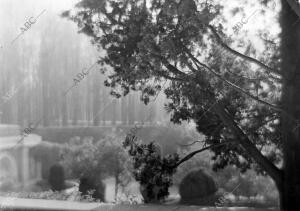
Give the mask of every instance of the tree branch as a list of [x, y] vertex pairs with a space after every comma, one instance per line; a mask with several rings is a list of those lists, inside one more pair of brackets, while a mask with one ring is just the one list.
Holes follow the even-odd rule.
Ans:
[[184, 162], [188, 160], [197, 154], [212, 148], [222, 146], [233, 142], [225, 142], [227, 143], [222, 143], [209, 146], [203, 148], [198, 150], [194, 151], [187, 155], [179, 161], [173, 166], [172, 167], [172, 168], [176, 168], [177, 167]]
[[171, 72], [176, 75], [183, 76], [181, 77], [186, 77], [189, 76], [185, 73], [181, 71], [173, 65], [164, 57], [158, 54], [152, 53], [152, 55], [160, 59], [165, 67]]
[[255, 82], [260, 81], [265, 79], [263, 78], [251, 78], [241, 75], [238, 74], [231, 71], [227, 69], [226, 70], [226, 71], [238, 78], [247, 80], [251, 82]]
[[239, 92], [256, 101], [274, 109], [278, 111], [282, 111], [282, 109], [272, 104], [262, 100], [259, 98], [249, 93], [233, 83], [223, 78], [223, 76], [219, 74], [203, 63], [202, 63], [196, 58], [185, 48], [184, 50], [194, 62], [198, 69], [202, 69], [198, 66], [200, 65], [211, 72], [212, 74], [216, 76], [224, 82]]
[[299, 3], [298, 3], [294, 0], [286, 0], [292, 9], [299, 17], [300, 19], [300, 8]]
[[[248, 137], [237, 124], [227, 110], [218, 103], [216, 104], [215, 104], [213, 109], [214, 109], [216, 113], [221, 119], [224, 124], [233, 132], [236, 137], [236, 142], [242, 146], [245, 151], [252, 157], [254, 161], [260, 165], [276, 182], [279, 185], [282, 181], [282, 171], [278, 168], [261, 153], [251, 141]], [[174, 168], [178, 167], [179, 165], [188, 160], [197, 154], [206, 150], [216, 147], [225, 145], [232, 142], [225, 142], [227, 143], [222, 143], [205, 147], [199, 150], [197, 150], [189, 154], [176, 163], [173, 167]]]
[[[281, 183], [282, 174], [280, 169], [279, 169], [270, 161], [263, 155], [261, 153], [237, 124], [228, 112], [218, 103], [213, 106], [215, 111], [219, 116], [224, 124], [231, 129], [237, 138], [238, 143], [242, 146], [257, 163], [262, 166], [269, 175], [279, 184]], [[263, 101], [248, 93], [244, 90], [237, 86], [238, 85], [233, 84], [225, 79], [220, 75], [204, 64], [203, 64], [196, 58], [185, 48], [185, 51], [189, 56], [197, 67], [197, 68], [201, 68], [197, 65], [201, 65], [228, 84], [244, 94], [262, 103], [272, 107], [278, 110], [276, 106]], [[173, 166], [175, 168], [195, 155], [206, 150], [216, 147], [224, 145], [231, 142], [227, 142], [219, 144], [215, 145], [212, 145], [193, 152], [181, 159], [178, 163]], [[160, 59], [162, 59], [163, 63], [169, 71], [176, 75], [186, 77], [190, 76], [179, 70], [173, 65], [168, 62], [165, 58], [159, 55]]]
[[[187, 81], [182, 78], [180, 78], [173, 76], [171, 76], [166, 73], [163, 71], [159, 71], [158, 73], [158, 77], [159, 76], [165, 77], [163, 78], [173, 81], [184, 82]], [[166, 65], [163, 65], [170, 71], [171, 71], [171, 67]], [[179, 72], [181, 71], [176, 68], [178, 72], [179, 70]], [[172, 71], [174, 67], [175, 68], [174, 66], [172, 69]], [[175, 73], [174, 75], [176, 75]]]
[[164, 78], [172, 81], [185, 82], [185, 80], [179, 78], [173, 77], [170, 76], [164, 73], [160, 73]]
[[[276, 76], [281, 76], [281, 75], [278, 70], [275, 70], [272, 68], [253, 58], [240, 53], [226, 45], [218, 34], [216, 30], [213, 26], [209, 25], [207, 25], [210, 30], [211, 30], [217, 41], [220, 45], [228, 51], [237, 56], [250, 62], [255, 64], [264, 69], [268, 71], [269, 75], [271, 73], [278, 75]], [[275, 79], [280, 80], [280, 78], [277, 78]]]
[[[188, 147], [193, 145], [197, 143], [201, 143], [205, 146], [206, 143], [204, 142], [206, 141], [195, 141], [189, 144], [181, 144], [177, 142], [177, 146], [178, 145], [182, 147]], [[204, 144], [203, 144], [203, 143], [204, 143]]]
[[225, 125], [228, 126], [235, 135], [237, 141], [244, 149], [257, 163], [263, 167], [263, 168], [276, 182], [281, 183], [282, 175], [282, 171], [278, 168], [261, 153], [251, 141], [248, 137], [237, 124], [227, 110], [219, 104], [216, 104], [213, 109], [215, 110], [215, 111], [219, 116]]

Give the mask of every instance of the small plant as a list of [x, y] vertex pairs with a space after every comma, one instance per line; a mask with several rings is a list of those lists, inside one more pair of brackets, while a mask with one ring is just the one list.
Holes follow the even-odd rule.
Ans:
[[172, 177], [176, 170], [175, 165], [178, 162], [179, 158], [178, 154], [169, 155], [162, 157], [160, 153], [159, 147], [153, 142], [146, 144], [137, 143], [137, 138], [133, 135], [128, 135], [123, 143], [124, 148], [128, 149], [128, 154], [132, 157], [133, 163], [133, 172], [134, 177], [140, 184], [140, 190], [143, 197], [145, 203], [155, 203], [159, 202], [164, 199], [169, 195], [168, 189], [172, 184]]
[[58, 164], [54, 164], [56, 165], [51, 166], [49, 173], [49, 176], [48, 181], [51, 187], [51, 190], [55, 191], [59, 191], [63, 190], [65, 186], [64, 181], [65, 181], [64, 170], [62, 166]]
[[91, 177], [82, 177], [80, 180], [79, 190], [82, 194], [84, 197], [85, 195], [87, 200], [94, 199], [96, 199], [102, 201], [102, 203], [105, 199], [104, 194], [105, 196], [105, 187], [101, 180]]

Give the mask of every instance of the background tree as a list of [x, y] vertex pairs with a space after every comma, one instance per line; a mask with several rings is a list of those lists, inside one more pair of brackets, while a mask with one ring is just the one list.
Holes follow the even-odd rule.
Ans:
[[127, 184], [130, 180], [128, 173], [130, 166], [128, 157], [125, 151], [119, 143], [121, 143], [120, 137], [113, 135], [108, 135], [103, 139], [95, 142], [87, 137], [81, 140], [75, 137], [67, 144], [65, 146], [62, 153], [63, 154], [63, 158], [62, 162], [67, 172], [69, 178], [80, 178], [84, 185], [91, 187], [94, 183], [95, 187], [93, 188], [97, 189], [96, 185], [101, 183], [103, 188], [102, 180], [110, 176], [115, 177], [115, 196], [117, 201], [118, 188]]
[[[69, 21], [61, 19], [58, 15], [62, 8], [70, 8], [73, 0], [67, 1], [62, 4], [49, 0], [41, 2], [34, 0], [28, 0], [21, 3], [16, 0], [2, 0], [0, 11], [2, 18], [0, 22], [3, 29], [0, 33], [0, 76], [0, 109], [2, 113], [2, 123], [9, 124], [18, 124], [25, 128], [41, 119], [39, 126], [49, 127], [91, 125], [101, 126], [105, 119], [108, 124], [115, 121], [117, 125], [121, 123], [121, 106], [116, 104], [116, 109], [109, 109], [115, 106], [114, 100], [110, 105], [109, 88], [103, 85], [105, 76], [101, 74], [96, 67], [101, 65], [95, 65], [90, 74], [75, 87], [71, 88], [74, 84], [74, 79], [78, 73], [88, 68], [98, 60], [98, 54], [85, 35], [76, 33], [77, 28], [75, 24]], [[42, 12], [44, 11], [36, 23], [12, 43], [13, 39], [21, 32], [20, 28], [26, 22], [28, 17], [34, 17]], [[143, 105], [138, 99], [137, 94], [133, 94], [133, 101], [134, 107], [124, 111], [127, 120], [129, 112], [134, 114], [132, 120], [136, 122], [138, 110]], [[100, 114], [102, 110], [101, 103], [108, 107]], [[55, 27], [46, 25], [51, 22]], [[164, 98], [156, 101], [163, 102]], [[9, 25], [7, 19], [12, 21]], [[93, 89], [98, 90], [93, 93]]]
[[[198, 131], [206, 136], [205, 141], [215, 153], [215, 169], [222, 168], [229, 164], [235, 164], [244, 171], [251, 167], [252, 162], [257, 164], [256, 169], [261, 173], [266, 173], [275, 181], [281, 196], [281, 205], [283, 210], [294, 210], [300, 207], [299, 196], [300, 198], [300, 171], [294, 167], [300, 165], [299, 151], [300, 147], [298, 122], [299, 116], [299, 102], [297, 95], [300, 91], [297, 81], [299, 77], [299, 25], [289, 28], [297, 19], [295, 0], [281, 0], [280, 25], [282, 30], [280, 48], [276, 47], [270, 58], [265, 54], [260, 54], [248, 41], [238, 40], [238, 47], [233, 47], [237, 42], [224, 34], [224, 25], [220, 22], [214, 22], [222, 12], [222, 6], [213, 2], [209, 3], [191, 0], [172, 1], [168, 0], [161, 1], [129, 0], [125, 1], [107, 0], [98, 1], [94, 0], [83, 0], [76, 5], [80, 10], [75, 16], [70, 17], [68, 12], [63, 13], [77, 23], [80, 29], [93, 39], [94, 44], [106, 50], [106, 55], [99, 61], [113, 68], [114, 72], [109, 76], [106, 84], [119, 94], [127, 95], [130, 90], [138, 90], [142, 92], [142, 98], [145, 103], [158, 92], [162, 89], [161, 84], [167, 79], [169, 86], [164, 90], [167, 97], [171, 100], [167, 107], [168, 111], [172, 112], [172, 121], [179, 123], [185, 120], [194, 120], [197, 124]], [[267, 47], [267, 41], [274, 40], [265, 31], [261, 37]], [[270, 1], [258, 1], [263, 7]], [[238, 12], [242, 8], [236, 8]]]

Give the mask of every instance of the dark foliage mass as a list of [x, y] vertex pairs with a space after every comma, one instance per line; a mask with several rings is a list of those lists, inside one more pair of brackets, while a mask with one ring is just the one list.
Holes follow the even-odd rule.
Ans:
[[124, 148], [128, 149], [128, 152], [132, 159], [133, 163], [133, 172], [134, 177], [140, 184], [140, 189], [145, 203], [157, 203], [161, 201], [166, 198], [169, 194], [169, 188], [172, 184], [172, 177], [176, 170], [173, 166], [178, 162], [179, 158], [177, 154], [162, 156], [159, 148], [156, 144], [152, 142], [148, 144], [137, 143], [137, 137], [130, 135], [129, 134], [123, 144]]
[[43, 141], [43, 142], [31, 148], [30, 147], [30, 152], [36, 160], [40, 161], [42, 165], [42, 178], [44, 179], [48, 179], [50, 174], [49, 172], [50, 168], [58, 162], [59, 162], [60, 153], [62, 146], [58, 144], [54, 144], [50, 142]]
[[99, 199], [103, 202], [105, 200], [104, 196], [105, 192], [105, 186], [102, 181], [97, 180], [96, 178], [90, 177], [82, 177], [81, 179], [80, 177], [79, 193], [80, 191], [82, 195], [90, 195], [95, 199]]
[[179, 187], [179, 191], [181, 198], [181, 203], [186, 204], [208, 205], [213, 205], [214, 201], [214, 195], [217, 191], [218, 190], [215, 182], [212, 177], [205, 172], [201, 169], [199, 169], [191, 172], [183, 178], [182, 182], [181, 182]]
[[[82, 0], [77, 6], [78, 12], [72, 17], [69, 12], [62, 14], [77, 23], [80, 31], [91, 37], [94, 44], [106, 54], [98, 61], [110, 75], [105, 84], [112, 88], [112, 94], [118, 97], [137, 90], [141, 92], [141, 99], [146, 103], [162, 89], [170, 100], [166, 108], [172, 115], [171, 120], [176, 123], [192, 120], [196, 121], [198, 131], [205, 135], [207, 144], [211, 145], [223, 143], [229, 143], [212, 149], [215, 153], [214, 160], [214, 169], [216, 170], [232, 164], [237, 165], [243, 172], [250, 168], [254, 160], [240, 145], [231, 143], [239, 140], [228, 125], [223, 122], [215, 109], [216, 105], [223, 108], [230, 116], [249, 137], [255, 146], [259, 148], [282, 148], [278, 144], [280, 135], [279, 126], [279, 117], [277, 112], [246, 97], [235, 88], [230, 87], [227, 82], [232, 83], [251, 94], [269, 102], [278, 103], [279, 88], [272, 78], [261, 72], [248, 71], [252, 67], [247, 63], [242, 62], [230, 53], [225, 54], [223, 47], [218, 46], [214, 31], [223, 37], [226, 45], [230, 46], [234, 41], [225, 35], [221, 24], [215, 26], [211, 24], [212, 20], [219, 15], [222, 9], [221, 5], [189, 0], [173, 1], [168, 0], [160, 1], [153, 0], [148, 2], [141, 0], [133, 1], [97, 0]], [[282, 155], [273, 149], [264, 154], [271, 162], [279, 163]], [[272, 89], [275, 93], [268, 93], [258, 81], [262, 81]], [[243, 48], [248, 49], [245, 54], [251, 55], [249, 43], [240, 43]], [[198, 60], [199, 56], [203, 56], [203, 62]], [[207, 39], [213, 42], [208, 45]], [[166, 82], [165, 86], [161, 86]]]
[[62, 166], [58, 164], [52, 165], [49, 171], [49, 176], [48, 181], [50, 185], [52, 190], [55, 191], [60, 191], [64, 189], [65, 185], [65, 179], [64, 170]]

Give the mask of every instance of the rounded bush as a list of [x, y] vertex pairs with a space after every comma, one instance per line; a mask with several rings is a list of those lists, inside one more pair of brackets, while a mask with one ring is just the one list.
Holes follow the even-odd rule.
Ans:
[[105, 186], [102, 181], [98, 181], [95, 179], [91, 177], [83, 177], [81, 178], [80, 179], [79, 190], [82, 194], [83, 195], [90, 195], [90, 192], [93, 199], [100, 199], [100, 201], [104, 202], [105, 190]]
[[218, 190], [216, 184], [211, 176], [201, 169], [199, 170], [192, 171], [187, 175], [185, 176], [181, 182], [179, 187], [179, 191], [181, 198], [181, 203], [185, 204], [206, 205], [214, 205], [215, 199], [215, 194]]
[[63, 190], [65, 186], [64, 184], [65, 178], [64, 174], [64, 170], [62, 166], [58, 164], [57, 164], [50, 166], [48, 181], [50, 185], [51, 189], [51, 190], [55, 191], [59, 191]]

